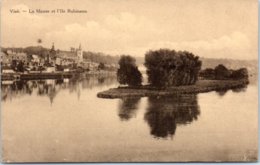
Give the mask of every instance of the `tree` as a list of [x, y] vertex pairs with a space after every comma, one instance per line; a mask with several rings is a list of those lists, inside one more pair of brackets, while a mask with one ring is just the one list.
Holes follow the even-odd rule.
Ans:
[[119, 68], [117, 72], [117, 79], [120, 84], [126, 84], [130, 86], [136, 86], [141, 85], [142, 81], [142, 75], [140, 71], [138, 69], [135, 63], [135, 59], [132, 57], [128, 55], [122, 55], [118, 63], [119, 64]]
[[100, 64], [99, 62], [98, 69], [100, 70], [104, 70], [105, 68], [105, 64], [101, 62]]
[[24, 51], [27, 55], [28, 60], [32, 59], [32, 55], [38, 55], [42, 58], [45, 58], [49, 52], [49, 50], [45, 48], [44, 48], [41, 46], [36, 47], [34, 46], [29, 46], [31, 47], [26, 47], [24, 50]]
[[241, 68], [232, 72], [231, 77], [233, 79], [245, 79], [243, 78], [248, 79], [249, 75], [248, 77], [248, 70], [245, 68]]
[[199, 59], [199, 57], [192, 54], [192, 53], [185, 51], [181, 51], [177, 52], [174, 50], [164, 49], [160, 49], [158, 50], [152, 51], [148, 51], [145, 55], [145, 65], [147, 69], [148, 81], [151, 85], [163, 87], [169, 86], [190, 85], [195, 84], [198, 78], [199, 71], [201, 68], [202, 63]]
[[215, 70], [215, 79], [219, 80], [223, 79], [227, 79], [230, 78], [231, 73], [223, 64], [219, 64], [219, 65], [215, 67], [214, 72]]
[[11, 68], [16, 71], [17, 67], [17, 60], [12, 60], [11, 63]]
[[24, 67], [24, 63], [21, 61], [20, 61], [17, 66], [17, 71], [20, 72], [24, 72], [25, 68]]
[[202, 70], [199, 75], [204, 78], [207, 79], [215, 79], [215, 70], [211, 68], [207, 68], [203, 70]]
[[37, 39], [37, 43], [40, 45], [42, 43], [42, 39]]

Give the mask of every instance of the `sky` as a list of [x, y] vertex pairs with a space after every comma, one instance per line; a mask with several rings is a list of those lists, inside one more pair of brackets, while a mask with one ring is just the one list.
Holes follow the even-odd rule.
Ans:
[[[68, 50], [72, 47], [77, 47], [81, 44], [83, 51], [103, 52], [112, 55], [120, 55], [125, 54], [142, 57], [149, 50], [153, 50], [161, 48], [166, 48], [178, 50], [187, 50], [201, 57], [216, 58], [251, 59], [258, 59], [258, 0], [97, 0], [11, 0], [2, 0], [1, 5], [1, 46], [6, 47], [19, 47], [34, 46], [38, 45], [37, 39], [42, 39], [42, 46], [51, 48], [53, 42], [56, 49]], [[86, 10], [88, 13], [30, 13], [28, 12], [36, 9], [46, 10], [69, 9]], [[11, 9], [25, 10], [27, 12], [15, 13], [10, 12]]]

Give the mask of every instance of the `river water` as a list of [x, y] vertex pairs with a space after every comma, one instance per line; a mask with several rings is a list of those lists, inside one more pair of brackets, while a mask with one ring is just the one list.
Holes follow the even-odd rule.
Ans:
[[258, 114], [257, 109], [258, 92], [256, 83], [252, 83], [245, 89], [222, 91], [199, 94], [174, 96], [170, 97], [154, 97], [119, 99], [104, 99], [95, 97], [98, 92], [117, 86], [116, 77], [110, 76], [86, 76], [71, 79], [57, 80], [20, 81], [14, 82], [2, 81], [2, 106], [1, 113], [3, 156], [4, 161], [19, 162], [118, 162], [133, 162], [206, 161], [253, 161], [257, 159]]

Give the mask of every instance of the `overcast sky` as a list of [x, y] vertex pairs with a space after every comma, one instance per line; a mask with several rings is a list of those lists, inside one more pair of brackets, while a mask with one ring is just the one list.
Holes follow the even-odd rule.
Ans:
[[[25, 46], [37, 45], [37, 39], [41, 38], [43, 42], [42, 45], [50, 48], [53, 41], [57, 49], [68, 50], [72, 47], [76, 47], [81, 43], [83, 50], [108, 53], [112, 55], [129, 54], [135, 56], [143, 56], [146, 51], [150, 49], [167, 48], [178, 50], [187, 50], [204, 57], [221, 58], [248, 59], [257, 59], [257, 32], [258, 28], [257, 15], [258, 0], [36, 0], [3, 0], [1, 6], [1, 46], [27, 47]], [[16, 9], [31, 10], [40, 9], [44, 10], [63, 9], [70, 9], [87, 10], [87, 13], [75, 14], [39, 14], [21, 13], [15, 14], [10, 12], [10, 9]]]

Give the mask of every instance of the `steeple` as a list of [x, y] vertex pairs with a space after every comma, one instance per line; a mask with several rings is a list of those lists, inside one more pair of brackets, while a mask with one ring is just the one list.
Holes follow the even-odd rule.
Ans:
[[53, 41], [51, 50], [55, 50], [54, 42]]
[[81, 46], [81, 44], [79, 44], [79, 47], [76, 51], [77, 56], [78, 60], [78, 64], [82, 62], [83, 62], [83, 54]]

